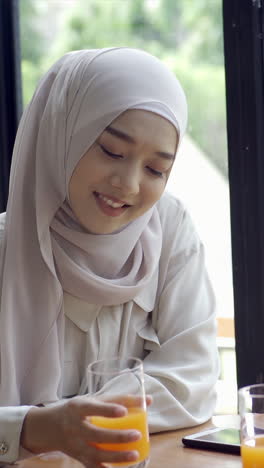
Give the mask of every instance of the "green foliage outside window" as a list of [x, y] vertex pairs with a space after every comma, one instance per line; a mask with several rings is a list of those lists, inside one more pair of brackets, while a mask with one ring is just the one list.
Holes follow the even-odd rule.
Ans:
[[95, 48], [117, 46], [128, 46], [142, 48], [158, 56], [167, 63], [179, 78], [186, 92], [189, 106], [189, 122], [188, 133], [221, 171], [226, 175], [227, 171], [224, 77], [223, 57], [221, 0], [83, 0], [67, 1], [72, 7], [65, 9], [65, 3], [58, 0], [20, 0], [22, 51], [22, 68], [24, 103], [28, 102], [41, 75], [55, 60], [68, 51], [86, 48]]

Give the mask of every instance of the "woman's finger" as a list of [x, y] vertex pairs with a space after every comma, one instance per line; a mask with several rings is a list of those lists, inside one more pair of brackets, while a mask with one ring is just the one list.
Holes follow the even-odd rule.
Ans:
[[108, 429], [99, 427], [95, 425], [89, 420], [84, 422], [84, 426], [87, 430], [87, 433], [83, 432], [82, 437], [88, 437], [89, 442], [98, 443], [123, 443], [134, 442], [142, 438], [141, 432], [133, 429], [127, 429], [129, 430], [121, 429]]
[[114, 402], [109, 402], [103, 401], [97, 398], [83, 397], [71, 399], [68, 404], [75, 412], [78, 411], [81, 417], [94, 416], [117, 417], [121, 417], [127, 414], [127, 411], [124, 405], [118, 404]]
[[[115, 403], [123, 406], [127, 408], [135, 407], [139, 407], [140, 408], [144, 407], [144, 398], [141, 396], [130, 394], [126, 395], [115, 395], [110, 397], [104, 396], [99, 396], [100, 400], [105, 402], [111, 403]], [[146, 395], [145, 400], [145, 401], [148, 407], [152, 402], [152, 398], [150, 395]]]
[[146, 395], [146, 402], [147, 406], [150, 406], [151, 405], [153, 401], [153, 397], [150, 395]]
[[92, 460], [97, 463], [118, 463], [130, 461], [135, 461], [139, 458], [139, 453], [135, 450], [126, 451], [128, 450], [121, 451], [103, 450], [96, 447], [90, 446], [89, 449], [89, 456], [90, 460]]
[[101, 467], [101, 463], [116, 463], [132, 461], [136, 461], [139, 456], [138, 452], [135, 450], [120, 450], [118, 451], [106, 450], [99, 448], [96, 444], [88, 443], [84, 444], [80, 442], [74, 449], [68, 450], [64, 450], [68, 455], [81, 462], [86, 466], [92, 468]]

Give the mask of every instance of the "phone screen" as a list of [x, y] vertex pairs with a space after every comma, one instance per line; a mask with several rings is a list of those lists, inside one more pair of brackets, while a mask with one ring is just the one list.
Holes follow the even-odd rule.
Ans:
[[182, 439], [183, 443], [187, 446], [198, 448], [202, 448], [220, 451], [224, 452], [240, 454], [240, 437], [238, 429], [230, 428], [214, 428], [209, 430], [201, 432], [186, 436]]

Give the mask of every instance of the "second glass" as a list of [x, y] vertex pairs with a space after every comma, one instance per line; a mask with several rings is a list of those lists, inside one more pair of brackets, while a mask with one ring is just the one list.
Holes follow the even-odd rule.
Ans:
[[107, 466], [127, 466], [141, 468], [147, 466], [149, 455], [149, 437], [146, 406], [143, 368], [143, 364], [140, 359], [132, 357], [126, 358], [113, 358], [96, 361], [90, 364], [87, 369], [87, 376], [89, 393], [100, 398], [119, 403], [126, 407], [128, 412], [126, 416], [114, 418], [95, 416], [91, 417], [91, 422], [100, 427], [111, 429], [134, 429], [140, 431], [142, 435], [141, 439], [134, 442], [115, 444], [98, 444], [102, 449], [118, 451], [125, 450], [137, 450], [139, 454], [139, 459], [135, 462], [115, 463]]
[[241, 453], [243, 464], [243, 468], [263, 468], [264, 464], [264, 384], [257, 384], [241, 388], [238, 393], [239, 407], [239, 411], [241, 419], [241, 429], [240, 433], [241, 441]]

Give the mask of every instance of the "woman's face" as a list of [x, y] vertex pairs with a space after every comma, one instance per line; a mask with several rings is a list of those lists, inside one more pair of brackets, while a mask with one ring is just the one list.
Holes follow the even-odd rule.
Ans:
[[178, 141], [176, 129], [170, 122], [158, 115], [142, 110], [133, 109], [123, 113], [107, 127], [78, 163], [74, 170], [69, 183], [69, 195], [71, 208], [81, 224], [88, 232], [96, 234], [108, 234], [114, 232], [146, 212], [158, 201], [164, 190], [173, 163]]

